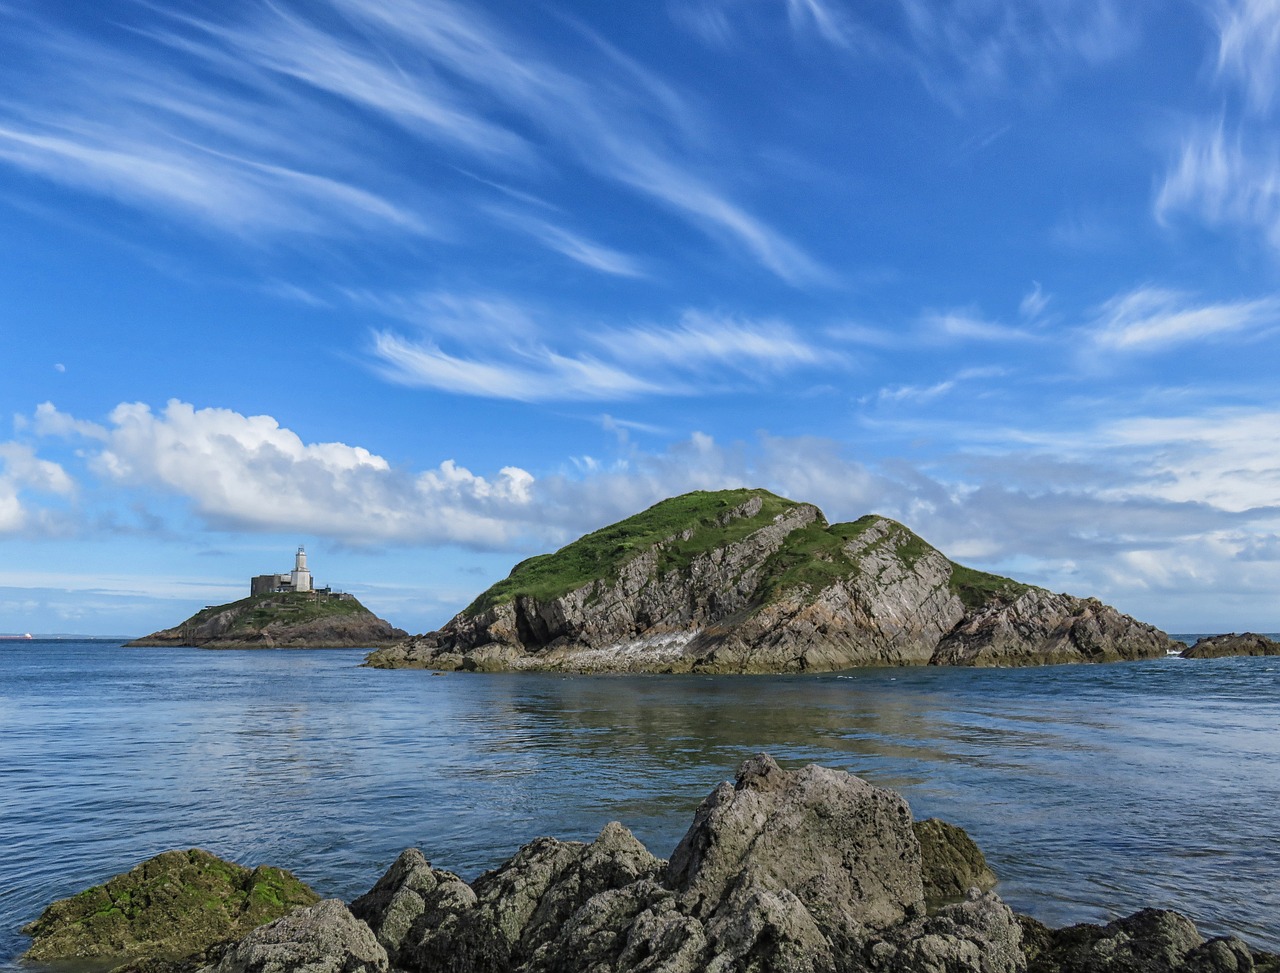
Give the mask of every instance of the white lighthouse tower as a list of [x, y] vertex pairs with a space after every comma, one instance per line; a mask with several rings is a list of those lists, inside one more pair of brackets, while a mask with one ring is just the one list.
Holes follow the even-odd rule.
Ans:
[[312, 581], [311, 574], [307, 566], [305, 548], [300, 545], [295, 557], [295, 565], [290, 577], [293, 592], [310, 592], [312, 588]]

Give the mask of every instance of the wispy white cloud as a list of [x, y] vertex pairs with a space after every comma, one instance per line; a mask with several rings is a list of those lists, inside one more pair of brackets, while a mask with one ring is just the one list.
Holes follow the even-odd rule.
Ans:
[[955, 339], [991, 342], [1017, 342], [1035, 340], [1036, 336], [1024, 330], [987, 320], [971, 312], [961, 311], [938, 312], [926, 313], [922, 319], [924, 325], [936, 335]]
[[[714, 159], [706, 124], [671, 85], [585, 30], [594, 52], [581, 71], [554, 60], [477, 9], [445, 0], [330, 0], [305, 9], [280, 2], [201, 18], [161, 11], [121, 39], [84, 40], [53, 28], [15, 32], [13, 44], [43, 69], [0, 71], [0, 161], [43, 178], [238, 235], [344, 234], [365, 229], [446, 235], [438, 228], [472, 200], [443, 195], [407, 160], [425, 145], [432, 163], [483, 170], [478, 177], [496, 185], [581, 174], [630, 191], [791, 283], [810, 284], [830, 276], [814, 258], [737, 198]], [[555, 252], [605, 273], [634, 277], [644, 273], [641, 261], [566, 227], [573, 221], [516, 216], [517, 227]], [[389, 139], [388, 122], [404, 134]]]
[[638, 259], [593, 241], [542, 218], [508, 208], [489, 206], [486, 210], [507, 224], [540, 241], [549, 248], [576, 262], [595, 270], [612, 275], [628, 277], [643, 277], [645, 273]]
[[670, 394], [680, 388], [673, 384], [657, 384], [639, 377], [628, 369], [585, 356], [565, 356], [538, 345], [506, 349], [504, 357], [469, 358], [447, 353], [431, 340], [413, 341], [389, 332], [375, 332], [373, 352], [379, 361], [378, 370], [390, 381], [410, 386], [432, 388], [467, 395], [529, 402], [615, 400], [629, 399], [644, 394]]
[[1147, 286], [1113, 298], [1100, 308], [1092, 333], [1093, 338], [1100, 346], [1119, 351], [1150, 351], [1216, 336], [1274, 326], [1280, 322], [1280, 299], [1270, 298], [1214, 304], [1198, 304], [1187, 294], [1177, 291]]
[[1041, 316], [1049, 304], [1050, 296], [1044, 292], [1039, 281], [1033, 283], [1033, 287], [1021, 300], [1019, 306], [1019, 313], [1023, 318], [1036, 319]]
[[[743, 320], [695, 311], [685, 311], [676, 325], [653, 325], [620, 329], [586, 325], [573, 332], [562, 325], [541, 336], [532, 316], [508, 302], [471, 302], [451, 296], [443, 307], [440, 294], [410, 303], [399, 315], [418, 324], [424, 336], [413, 338], [384, 329], [374, 333], [372, 351], [377, 371], [393, 382], [471, 395], [530, 402], [627, 400], [642, 396], [695, 394], [724, 390], [742, 382], [766, 382], [779, 375], [805, 368], [833, 369], [843, 363], [840, 355], [816, 347], [783, 322]], [[576, 344], [573, 352], [556, 351], [555, 344]], [[447, 351], [444, 340], [465, 350]]]
[[1155, 200], [1155, 214], [1166, 225], [1174, 214], [1187, 213], [1212, 226], [1242, 228], [1259, 232], [1271, 248], [1280, 251], [1280, 142], [1269, 127], [1249, 137], [1242, 129], [1233, 136], [1227, 136], [1224, 119], [1211, 123], [1197, 125], [1184, 134], [1178, 156], [1164, 178]]
[[1280, 85], [1280, 6], [1272, 0], [1218, 0], [1214, 5], [1219, 34], [1218, 68], [1220, 72], [1242, 88], [1251, 107], [1264, 113], [1271, 108]]
[[749, 322], [688, 310], [682, 316], [679, 326], [607, 332], [596, 338], [597, 343], [607, 348], [612, 356], [621, 361], [675, 368], [697, 372], [709, 365], [747, 371], [764, 366], [772, 370], [785, 370], [801, 365], [813, 365], [823, 360], [823, 353], [782, 322]]

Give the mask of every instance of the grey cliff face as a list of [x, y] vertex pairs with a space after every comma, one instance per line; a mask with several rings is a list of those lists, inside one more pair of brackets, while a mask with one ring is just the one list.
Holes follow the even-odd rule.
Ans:
[[[1162, 657], [1175, 645], [1167, 635], [1100, 603], [982, 575], [993, 586], [966, 601], [957, 582], [957, 566], [895, 521], [873, 517], [831, 529], [814, 506], [794, 503], [759, 528], [695, 554], [686, 564], [672, 565], [668, 552], [693, 535], [693, 526], [639, 551], [610, 574], [551, 598], [519, 593], [473, 614], [460, 613], [440, 630], [370, 654], [367, 666], [485, 671], [518, 670], [685, 672], [779, 672], [830, 671], [868, 665], [923, 665], [1010, 666]], [[720, 528], [756, 517], [762, 509], [759, 496], [721, 514]], [[828, 535], [828, 544], [806, 547], [816, 533]]]

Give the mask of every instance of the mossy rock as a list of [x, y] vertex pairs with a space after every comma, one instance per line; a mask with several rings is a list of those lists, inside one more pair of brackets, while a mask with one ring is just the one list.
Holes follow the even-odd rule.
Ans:
[[921, 847], [922, 875], [926, 905], [931, 911], [938, 907], [964, 898], [969, 888], [975, 887], [983, 891], [992, 889], [998, 881], [977, 845], [962, 828], [934, 818], [913, 823], [913, 828]]
[[224, 860], [201, 849], [167, 851], [104, 883], [52, 904], [22, 931], [34, 940], [23, 958], [36, 961], [83, 959], [118, 960], [122, 963], [150, 959], [177, 959], [202, 951], [223, 940], [242, 936], [252, 929], [319, 899], [315, 892], [289, 872], [265, 865], [252, 869]]

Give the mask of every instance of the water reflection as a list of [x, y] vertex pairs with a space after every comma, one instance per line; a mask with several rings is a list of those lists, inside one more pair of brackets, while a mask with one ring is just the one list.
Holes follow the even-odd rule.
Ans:
[[350, 897], [366, 889], [404, 846], [419, 845], [436, 864], [470, 875], [499, 862], [536, 834], [589, 840], [608, 820], [623, 820], [657, 855], [670, 853], [702, 797], [753, 752], [768, 751], [786, 766], [820, 761], [902, 790], [919, 816], [936, 814], [966, 826], [990, 855], [1008, 901], [1053, 923], [1102, 918], [1150, 904], [1183, 908], [1212, 929], [1233, 928], [1279, 949], [1280, 819], [1280, 662], [1265, 659], [1004, 671], [873, 670], [823, 677], [675, 677], [447, 676], [357, 669], [359, 653], [144, 651], [67, 646], [16, 655], [0, 694], [0, 818], [12, 836], [0, 865], [0, 958], [17, 952], [16, 928], [46, 903], [168, 847], [202, 846], [246, 863], [285, 863], [326, 894]]

